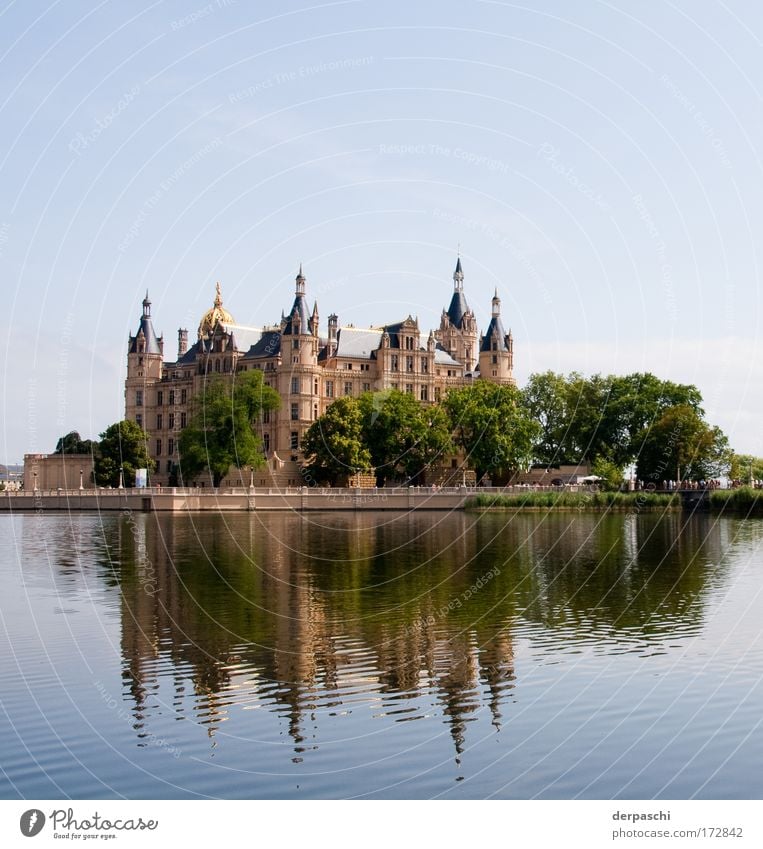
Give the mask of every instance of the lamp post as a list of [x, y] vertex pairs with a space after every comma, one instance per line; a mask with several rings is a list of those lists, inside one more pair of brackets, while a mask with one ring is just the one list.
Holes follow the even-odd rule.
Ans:
[[80, 491], [84, 489], [83, 480], [83, 469], [80, 469], [79, 473], [80, 477], [79, 488]]
[[120, 466], [119, 486], [118, 488], [120, 489], [124, 489], [124, 487], [123, 466]]
[[253, 467], [251, 467], [250, 470], [250, 480], [249, 487], [251, 493], [254, 490], [253, 473]]
[[36, 492], [38, 491], [37, 481], [38, 475], [37, 471], [33, 473], [34, 479], [34, 484], [33, 491]]

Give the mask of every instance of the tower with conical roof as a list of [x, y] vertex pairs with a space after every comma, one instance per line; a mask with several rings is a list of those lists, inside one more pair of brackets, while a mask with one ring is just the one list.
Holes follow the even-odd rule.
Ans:
[[464, 275], [459, 255], [453, 276], [454, 290], [449, 307], [442, 312], [440, 328], [435, 332], [435, 337], [442, 347], [456, 360], [463, 363], [467, 372], [472, 372], [476, 364], [478, 341], [478, 333], [476, 319], [473, 311], [469, 307], [464, 294]]
[[282, 317], [280, 347], [283, 366], [277, 377], [277, 389], [282, 399], [281, 409], [277, 415], [277, 430], [275, 444], [281, 447], [283, 454], [291, 458], [297, 457], [304, 433], [321, 412], [316, 373], [321, 342], [319, 336], [319, 315], [317, 301], [311, 311], [306, 296], [306, 279], [301, 263], [295, 281], [295, 296], [290, 312]]
[[128, 349], [127, 378], [125, 384], [125, 418], [134, 421], [145, 428], [149, 425], [145, 409], [153, 402], [151, 398], [154, 386], [161, 380], [163, 357], [163, 337], [157, 337], [153, 325], [151, 315], [151, 302], [147, 291], [142, 304], [143, 309], [136, 335], [129, 335]]
[[496, 383], [516, 385], [513, 375], [513, 338], [511, 332], [505, 333], [501, 317], [501, 302], [496, 289], [492, 302], [492, 311], [491, 321], [485, 333], [480, 340], [479, 364], [480, 378]]

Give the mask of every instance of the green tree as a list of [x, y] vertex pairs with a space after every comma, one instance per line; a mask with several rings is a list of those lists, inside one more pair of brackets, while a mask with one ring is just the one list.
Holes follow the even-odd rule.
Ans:
[[699, 390], [693, 385], [676, 384], [670, 381], [662, 380], [650, 373], [634, 373], [626, 376], [613, 378], [612, 402], [621, 425], [621, 446], [612, 458], [622, 466], [632, 463], [638, 455], [652, 425], [671, 407], [684, 406], [691, 408], [701, 417], [705, 414], [701, 407], [702, 399]]
[[667, 409], [649, 430], [637, 460], [637, 476], [644, 481], [656, 483], [671, 479], [676, 481], [710, 479], [725, 474], [730, 467], [732, 454], [726, 437], [721, 430], [706, 423], [698, 411], [691, 405], [677, 405]]
[[411, 393], [403, 393], [397, 390], [384, 390], [376, 393], [364, 393], [359, 400], [362, 417], [364, 442], [370, 452], [372, 464], [376, 470], [378, 484], [383, 485], [386, 480], [402, 476], [411, 482], [419, 481], [428, 467], [452, 448], [449, 419], [438, 405], [426, 406], [419, 403]]
[[618, 490], [623, 482], [623, 468], [610, 461], [600, 457], [592, 464], [591, 470], [592, 474], [601, 478], [600, 484], [602, 489], [611, 491]]
[[147, 446], [148, 434], [134, 421], [124, 420], [108, 426], [100, 436], [100, 440], [94, 453], [95, 483], [101, 486], [119, 486], [121, 467], [125, 486], [133, 486], [135, 482], [135, 469], [145, 468], [152, 473], [156, 465], [149, 456]]
[[569, 429], [571, 418], [571, 412], [569, 408], [570, 392], [570, 380], [562, 375], [549, 371], [544, 373], [532, 374], [522, 392], [524, 404], [529, 414], [540, 426], [539, 436], [533, 448], [534, 461], [548, 465], [555, 465], [576, 462], [575, 450]]
[[449, 416], [456, 444], [464, 450], [468, 460], [475, 468], [479, 480], [486, 474], [501, 471], [508, 472], [527, 467], [532, 461], [533, 451], [541, 432], [541, 427], [530, 415], [524, 405], [522, 395], [515, 387], [478, 380], [470, 386], [450, 391], [443, 402]]
[[92, 454], [98, 443], [91, 440], [82, 440], [80, 434], [76, 431], [72, 431], [63, 436], [58, 441], [54, 453], [57, 454]]
[[536, 460], [546, 464], [578, 461], [605, 462], [621, 470], [635, 459], [651, 427], [668, 408], [680, 405], [691, 407], [701, 416], [701, 396], [696, 387], [664, 381], [649, 373], [634, 373], [626, 376], [598, 375], [587, 377], [574, 373], [567, 376], [547, 372], [531, 376], [523, 394], [528, 410], [541, 426], [541, 436], [534, 449]]
[[731, 459], [730, 468], [728, 473], [730, 478], [734, 480], [740, 480], [743, 484], [748, 485], [754, 480], [763, 480], [763, 458], [748, 454], [733, 454]]
[[207, 380], [201, 393], [193, 399], [193, 412], [189, 424], [180, 434], [178, 448], [180, 461], [179, 471], [183, 481], [189, 481], [204, 472], [209, 474], [216, 488], [232, 466], [239, 469], [245, 466], [256, 468], [264, 463], [262, 443], [255, 429], [263, 413], [277, 409], [280, 403], [279, 394], [264, 383], [260, 370], [238, 372], [226, 377], [216, 375]]
[[304, 467], [306, 481], [308, 473], [317, 483], [328, 483], [333, 486], [342, 478], [357, 473], [371, 470], [371, 454], [364, 442], [363, 425], [363, 415], [359, 401], [351, 396], [344, 396], [333, 402], [322, 416], [310, 426], [303, 439], [302, 448], [307, 461]]

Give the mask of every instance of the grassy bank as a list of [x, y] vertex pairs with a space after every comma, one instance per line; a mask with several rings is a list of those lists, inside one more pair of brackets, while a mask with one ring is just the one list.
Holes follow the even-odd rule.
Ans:
[[709, 499], [711, 509], [715, 511], [730, 511], [748, 514], [753, 513], [763, 515], [763, 490], [756, 490], [748, 486], [730, 490], [716, 490], [710, 493]]
[[681, 502], [678, 495], [647, 492], [585, 492], [581, 493], [544, 491], [540, 492], [529, 491], [509, 494], [480, 494], [468, 500], [464, 506], [468, 509], [508, 509], [539, 508], [602, 511], [606, 510], [643, 511], [652, 510], [681, 509]]

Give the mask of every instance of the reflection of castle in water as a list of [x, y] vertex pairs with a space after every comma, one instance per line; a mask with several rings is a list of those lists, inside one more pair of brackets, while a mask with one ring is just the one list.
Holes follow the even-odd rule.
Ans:
[[[363, 705], [395, 722], [419, 719], [432, 696], [452, 736], [458, 759], [465, 746], [468, 723], [487, 709], [497, 730], [505, 721], [515, 682], [514, 642], [518, 632], [557, 629], [561, 640], [584, 621], [648, 641], [700, 623], [707, 563], [720, 563], [726, 545], [717, 528], [695, 526], [701, 539], [691, 539], [685, 554], [671, 524], [640, 526], [637, 517], [624, 517], [593, 534], [601, 517], [552, 516], [540, 524], [536, 518], [456, 515], [444, 519], [416, 516], [324, 515], [317, 520], [284, 514], [194, 517], [135, 516], [121, 520], [112, 546], [120, 552], [118, 576], [122, 592], [122, 646], [125, 689], [133, 703], [136, 728], [143, 728], [154, 710], [152, 694], [172, 679], [174, 710], [206, 725], [211, 738], [233, 710], [258, 706], [278, 714], [286, 726], [298, 756], [307, 748], [323, 713], [334, 715]], [[485, 581], [484, 577], [496, 565], [501, 573]]]
[[[268, 517], [267, 529], [252, 516], [249, 540], [220, 527], [204, 528], [202, 549], [190, 523], [139, 515], [120, 523], [118, 549], [121, 553], [122, 631], [125, 688], [133, 702], [136, 725], [141, 727], [151, 715], [151, 695], [171, 674], [175, 689], [173, 706], [180, 714], [188, 709], [187, 683], [192, 683], [195, 720], [205, 723], [211, 736], [235, 704], [267, 706], [283, 717], [298, 751], [306, 745], [307, 728], [322, 710], [341, 712], [344, 707], [366, 702], [377, 713], [403, 721], [419, 716], [412, 702], [426, 692], [435, 693], [460, 753], [469, 716], [484, 704], [492, 711], [495, 727], [500, 727], [502, 701], [513, 683], [513, 653], [509, 631], [496, 632], [496, 625], [466, 623], [441, 614], [452, 598], [458, 599], [475, 579], [477, 540], [458, 527], [438, 558], [438, 571], [451, 577], [432, 593], [430, 560], [440, 549], [431, 533], [412, 532], [406, 517], [363, 532], [349, 527], [353, 519], [332, 519], [329, 527], [285, 517]], [[340, 570], [333, 561], [310, 557], [306, 552], [330, 551], [329, 541], [340, 538], [346, 551]], [[399, 554], [401, 530], [413, 540], [413, 560], [389, 573], [390, 564], [402, 562]]]

